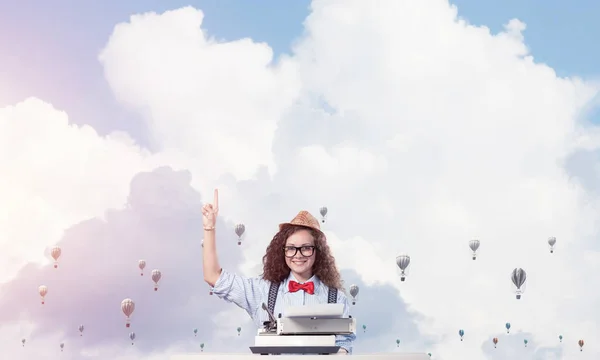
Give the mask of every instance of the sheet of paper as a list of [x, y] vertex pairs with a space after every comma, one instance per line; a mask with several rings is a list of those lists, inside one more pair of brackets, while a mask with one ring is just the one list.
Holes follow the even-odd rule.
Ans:
[[289, 306], [285, 308], [284, 307], [283, 316], [287, 318], [307, 317], [328, 318], [341, 318], [343, 314], [344, 304], [318, 304], [312, 305]]

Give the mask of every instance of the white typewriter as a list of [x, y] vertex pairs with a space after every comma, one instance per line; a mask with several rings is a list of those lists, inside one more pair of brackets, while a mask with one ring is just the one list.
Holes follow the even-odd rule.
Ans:
[[[335, 336], [339, 335], [355, 333], [356, 323], [355, 318], [343, 318], [343, 304], [329, 304], [287, 307], [284, 311], [284, 316], [280, 316], [276, 319], [263, 303], [263, 308], [269, 315], [270, 321], [264, 323], [264, 328], [259, 330], [255, 338], [254, 346], [250, 346], [251, 354], [224, 354], [205, 352], [200, 354], [174, 355], [171, 360], [253, 360], [260, 355], [286, 355], [286, 360], [319, 360], [321, 355], [328, 355], [337, 353], [340, 349], [335, 344]], [[422, 353], [373, 353], [369, 354], [353, 355], [352, 359], [359, 360], [430, 360], [429, 355]]]
[[263, 329], [259, 329], [254, 345], [249, 348], [255, 354], [331, 354], [339, 352], [339, 347], [335, 343], [336, 335], [345, 335], [355, 333], [356, 329], [356, 321], [353, 317], [343, 319], [344, 304], [324, 304], [301, 306], [291, 306], [286, 308], [283, 315], [276, 318], [268, 310], [264, 303], [263, 308], [269, 315], [270, 321], [266, 322]]

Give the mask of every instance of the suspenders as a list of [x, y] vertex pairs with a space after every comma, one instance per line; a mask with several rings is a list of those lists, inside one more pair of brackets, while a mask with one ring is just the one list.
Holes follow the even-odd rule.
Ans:
[[[268, 299], [268, 308], [273, 315], [274, 314], [274, 310], [277, 296], [280, 283], [271, 283], [270, 285]], [[337, 294], [338, 290], [335, 288], [329, 288], [328, 295], [328, 303], [337, 303]]]
[[271, 283], [270, 285], [268, 299], [268, 308], [271, 313], [276, 317], [278, 316], [274, 314], [274, 312], [275, 304], [280, 283]]
[[329, 288], [328, 295], [328, 303], [332, 304], [337, 303], [337, 295], [338, 291], [337, 288]]

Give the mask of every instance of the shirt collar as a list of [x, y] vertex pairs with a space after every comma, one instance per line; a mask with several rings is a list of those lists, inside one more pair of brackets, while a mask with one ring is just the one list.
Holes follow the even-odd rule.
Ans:
[[[321, 283], [319, 279], [316, 275], [314, 275], [306, 282], [311, 282], [311, 280], [314, 284], [315, 292], [315, 295], [320, 287], [321, 287]], [[292, 280], [298, 282], [294, 276], [290, 271], [290, 273], [287, 279], [285, 280], [284, 285], [284, 293], [289, 293], [289, 282]]]

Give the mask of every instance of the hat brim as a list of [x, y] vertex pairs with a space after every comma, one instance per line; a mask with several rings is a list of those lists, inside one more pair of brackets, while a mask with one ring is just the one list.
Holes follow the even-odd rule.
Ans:
[[286, 226], [296, 226], [304, 228], [309, 229], [315, 230], [321, 233], [323, 233], [321, 229], [306, 225], [294, 224], [295, 223], [286, 222], [288, 223], [283, 223], [279, 224], [279, 230], [281, 231]]

